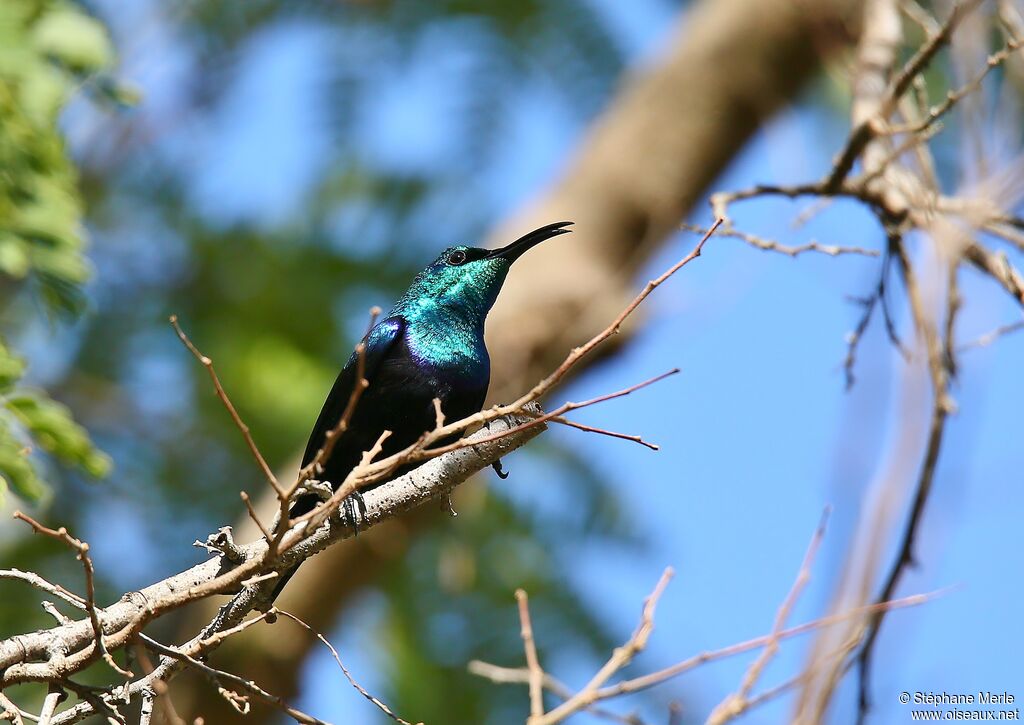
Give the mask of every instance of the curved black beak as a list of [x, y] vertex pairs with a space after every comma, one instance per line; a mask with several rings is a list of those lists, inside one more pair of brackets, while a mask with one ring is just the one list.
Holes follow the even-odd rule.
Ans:
[[569, 221], [564, 221], [546, 225], [527, 234], [508, 245], [488, 253], [485, 258], [505, 258], [509, 263], [513, 262], [529, 249], [546, 240], [559, 235], [571, 232], [571, 229], [564, 228], [574, 223]]

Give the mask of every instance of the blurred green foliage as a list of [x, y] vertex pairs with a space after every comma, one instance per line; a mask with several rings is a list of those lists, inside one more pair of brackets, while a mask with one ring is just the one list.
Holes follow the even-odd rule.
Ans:
[[[78, 178], [58, 126], [60, 114], [84, 76], [109, 68], [114, 53], [103, 25], [71, 4], [36, 0], [7, 0], [0, 5], [0, 272], [12, 282], [31, 281], [33, 290], [51, 312], [78, 314], [84, 305], [83, 286], [92, 270], [84, 255], [83, 205], [78, 188]], [[44, 392], [20, 387], [26, 364], [0, 339], [0, 394], [4, 395], [0, 423], [0, 483], [28, 500], [39, 500], [47, 490], [35, 462], [29, 458], [30, 441], [63, 462], [94, 476], [104, 476], [110, 468], [109, 459], [95, 448], [83, 428], [75, 423], [66, 407], [48, 398]]]

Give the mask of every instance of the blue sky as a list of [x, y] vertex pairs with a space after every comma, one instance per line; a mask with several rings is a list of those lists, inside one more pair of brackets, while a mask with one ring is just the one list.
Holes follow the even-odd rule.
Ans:
[[[856, 386], [846, 393], [840, 364], [859, 311], [846, 296], [865, 294], [874, 283], [878, 261], [852, 256], [833, 258], [810, 254], [795, 259], [754, 250], [733, 239], [713, 239], [701, 258], [658, 291], [645, 307], [646, 325], [630, 347], [554, 396], [579, 399], [614, 390], [677, 365], [683, 372], [652, 389], [579, 414], [580, 420], [636, 433], [663, 445], [660, 452], [560, 428], [547, 433], [596, 462], [623, 489], [622, 505], [645, 528], [651, 547], [640, 556], [606, 548], [598, 542], [562, 552], [566, 575], [625, 639], [634, 626], [641, 603], [666, 565], [678, 572], [662, 601], [651, 645], [630, 672], [636, 673], [767, 632], [825, 505], [832, 504], [834, 513], [813, 578], [790, 619], [794, 624], [825, 614], [866, 490], [895, 456], [919, 458], [923, 437], [914, 435], [903, 450], [892, 450], [893, 441], [927, 414], [927, 403], [906, 399], [907, 367], [888, 345], [877, 319], [861, 347]], [[906, 722], [906, 708], [895, 699], [901, 690], [964, 692], [1019, 688], [1024, 631], [1020, 618], [1024, 449], [1018, 442], [1024, 333], [963, 355], [955, 396], [961, 412], [952, 419], [918, 545], [921, 567], [905, 576], [900, 595], [957, 585], [956, 589], [920, 608], [891, 614], [879, 641], [872, 687], [877, 707], [874, 723]], [[244, 217], [272, 227], [287, 218], [319, 174], [332, 140], [314, 120], [324, 39], [314, 27], [277, 27], [243, 49], [250, 57], [211, 126], [164, 140], [156, 151], [196, 159], [195, 195], [206, 215], [227, 222]], [[451, 87], [465, 60], [441, 32], [420, 50], [425, 61], [412, 75], [382, 76], [385, 90], [371, 107], [355, 109], [363, 153], [383, 168], [433, 165], [447, 153], [459, 127], [439, 122], [458, 100]], [[542, 74], [516, 92], [501, 131], [509, 141], [482, 173], [479, 193], [498, 218], [515, 209], [555, 175], [578, 139], [582, 121], [553, 102]], [[846, 131], [836, 116], [809, 102], [788, 111], [762, 130], [714, 188], [814, 179], [823, 172]], [[740, 228], [791, 243], [808, 240], [879, 248], [881, 239], [874, 220], [854, 204], [836, 203], [797, 232], [790, 225], [803, 203], [757, 202], [736, 208]], [[593, 0], [633, 63], [649, 62], [664, 37], [673, 9], [658, 0], [626, 4]], [[740, 682], [750, 656], [702, 668], [657, 691], [665, 702], [678, 697], [702, 715]], [[151, 53], [130, 46], [125, 71], [143, 85], [147, 105], [176, 92], [177, 58], [158, 26], [147, 35]], [[300, 706], [330, 718], [372, 707], [341, 681], [329, 656], [322, 652], [307, 664], [310, 684]], [[369, 594], [334, 637], [352, 672], [371, 690], [379, 683], [373, 652], [374, 602]], [[969, 272], [962, 277], [967, 304], [958, 329], [964, 341], [1020, 316], [1000, 292]], [[514, 458], [508, 463], [519, 474], [508, 482], [491, 481], [541, 508], [573, 505], [559, 476], [529, 476], [531, 463]], [[769, 687], [798, 670], [807, 639], [788, 643], [762, 680]], [[565, 652], [551, 668], [563, 681], [582, 683], [593, 666]], [[696, 239], [679, 233], [650, 264], [652, 274], [686, 253]], [[748, 723], [779, 723], [789, 710], [786, 699], [746, 716]], [[853, 692], [846, 687], [834, 722], [847, 722]], [[690, 219], [708, 224], [708, 207], [699, 204]], [[429, 260], [434, 250], [425, 242], [415, 253]], [[898, 306], [900, 329], [909, 329], [905, 310]], [[558, 632], [536, 632], [549, 642]]]

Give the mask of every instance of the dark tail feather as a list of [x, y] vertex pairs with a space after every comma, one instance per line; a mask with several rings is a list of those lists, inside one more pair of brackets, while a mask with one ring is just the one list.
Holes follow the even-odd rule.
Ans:
[[[320, 502], [320, 498], [311, 495], [301, 497], [295, 501], [290, 510], [290, 517], [293, 518], [303, 515], [313, 510]], [[273, 604], [284, 588], [297, 571], [300, 564], [279, 574], [278, 581], [270, 597], [269, 603]]]
[[296, 574], [300, 565], [296, 565], [290, 569], [280, 573], [278, 581], [270, 597], [269, 604], [273, 604], [276, 600], [292, 577]]

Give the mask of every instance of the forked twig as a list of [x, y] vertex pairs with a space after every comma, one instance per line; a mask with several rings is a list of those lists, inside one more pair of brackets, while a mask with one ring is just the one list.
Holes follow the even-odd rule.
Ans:
[[95, 601], [94, 567], [89, 552], [89, 544], [70, 535], [66, 528], [51, 529], [43, 525], [21, 511], [14, 511], [13, 517], [23, 521], [32, 527], [34, 531], [62, 542], [76, 552], [76, 557], [82, 564], [85, 576], [86, 594], [84, 605], [93, 629], [96, 651], [114, 671], [126, 678], [134, 677], [133, 673], [120, 667], [106, 648], [102, 625], [99, 618]]

